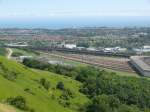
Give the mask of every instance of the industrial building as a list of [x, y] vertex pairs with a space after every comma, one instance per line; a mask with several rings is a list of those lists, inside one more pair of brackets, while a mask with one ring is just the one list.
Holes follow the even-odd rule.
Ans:
[[29, 45], [25, 42], [19, 42], [17, 43], [5, 44], [5, 46], [10, 47], [27, 47]]
[[141, 75], [150, 77], [150, 57], [148, 56], [132, 56], [130, 59], [130, 61], [132, 65]]

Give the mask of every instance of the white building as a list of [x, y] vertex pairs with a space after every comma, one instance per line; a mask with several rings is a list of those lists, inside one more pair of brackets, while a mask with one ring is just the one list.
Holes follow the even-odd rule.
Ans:
[[77, 47], [77, 45], [75, 44], [65, 44], [64, 47], [69, 49], [73, 49]]
[[150, 46], [143, 46], [142, 51], [145, 52], [150, 52]]
[[116, 47], [113, 47], [109, 48], [104, 48], [104, 52], [115, 52], [113, 53], [120, 52], [126, 52], [128, 50], [126, 48]]
[[29, 45], [25, 42], [20, 42], [16, 43], [6, 44], [6, 46], [11, 47], [27, 47]]

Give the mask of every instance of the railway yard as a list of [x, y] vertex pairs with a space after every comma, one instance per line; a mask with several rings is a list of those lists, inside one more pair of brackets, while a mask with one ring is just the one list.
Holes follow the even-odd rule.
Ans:
[[92, 65], [99, 67], [115, 70], [126, 72], [135, 73], [135, 72], [132, 68], [129, 63], [129, 59], [127, 58], [123, 58], [107, 57], [98, 56], [88, 55], [78, 54], [66, 53], [68, 54], [64, 53], [56, 52], [48, 53], [50, 52], [44, 53], [42, 51], [43, 54], [48, 55], [52, 58], [64, 59], [69, 60], [75, 61], [87, 64]]

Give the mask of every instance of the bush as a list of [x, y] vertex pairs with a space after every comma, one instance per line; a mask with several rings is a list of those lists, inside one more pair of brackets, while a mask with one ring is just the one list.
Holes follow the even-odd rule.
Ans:
[[18, 57], [23, 55], [24, 54], [19, 52], [15, 52], [11, 55], [14, 57]]
[[30, 94], [34, 95], [36, 94], [29, 89], [30, 88], [25, 88], [24, 91]]
[[56, 88], [62, 90], [64, 90], [65, 89], [64, 84], [63, 82], [58, 82]]
[[113, 112], [119, 107], [120, 103], [119, 99], [116, 98], [112, 96], [102, 95], [98, 96], [97, 96], [93, 98], [92, 103], [88, 105], [87, 110], [89, 112], [100, 112], [98, 111], [103, 112]]
[[13, 81], [17, 78], [18, 74], [18, 73], [10, 70], [2, 63], [0, 63], [0, 72], [3, 77], [11, 81]]
[[118, 112], [141, 112], [136, 106], [132, 105], [131, 106], [125, 105], [121, 105], [118, 110]]
[[45, 79], [46, 78], [41, 78], [40, 80], [40, 84], [47, 90], [49, 90], [50, 86], [50, 82]]
[[27, 107], [25, 98], [21, 96], [19, 96], [15, 97], [14, 98], [12, 97], [7, 99], [7, 103], [9, 103], [10, 105], [14, 105], [13, 106], [22, 110], [28, 110], [28, 107]]
[[6, 73], [4, 76], [3, 74], [4, 78], [5, 78], [11, 81], [14, 81], [17, 77], [18, 74], [14, 72], [10, 72], [12, 73]]

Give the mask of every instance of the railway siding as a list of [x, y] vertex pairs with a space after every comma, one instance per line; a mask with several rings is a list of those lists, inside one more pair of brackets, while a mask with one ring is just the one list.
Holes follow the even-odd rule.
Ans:
[[45, 53], [54, 57], [55, 57], [63, 59], [75, 61], [83, 63], [92, 65], [105, 68], [115, 70], [126, 72], [135, 73], [135, 72], [132, 68], [128, 63], [128, 60], [126, 59], [119, 60], [103, 59], [103, 58], [101, 59], [97, 56], [98, 57], [94, 56], [94, 59], [91, 55], [89, 56], [82, 55], [76, 54], [72, 54], [56, 53]]

